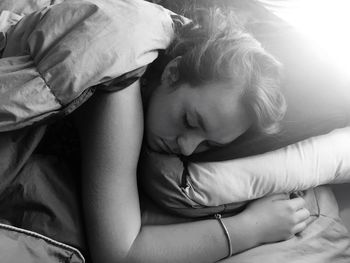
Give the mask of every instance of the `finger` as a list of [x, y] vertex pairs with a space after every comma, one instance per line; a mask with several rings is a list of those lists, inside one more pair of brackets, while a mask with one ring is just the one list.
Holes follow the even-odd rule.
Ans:
[[305, 230], [305, 229], [307, 226], [307, 225], [306, 221], [303, 221], [299, 223], [292, 229], [292, 233], [296, 234], [300, 233]]
[[289, 200], [289, 194], [285, 193], [282, 193], [278, 194], [274, 194], [268, 197], [272, 199], [271, 200], [275, 201], [278, 200]]
[[315, 218], [310, 215], [310, 217], [305, 220], [306, 226], [307, 226], [313, 222]]
[[297, 197], [295, 198], [294, 198], [290, 200], [289, 201], [292, 208], [296, 211], [300, 209], [305, 208], [306, 204], [305, 200], [301, 197]]
[[296, 222], [299, 223], [303, 221], [305, 221], [310, 217], [310, 213], [308, 209], [304, 208], [300, 209], [296, 212]]

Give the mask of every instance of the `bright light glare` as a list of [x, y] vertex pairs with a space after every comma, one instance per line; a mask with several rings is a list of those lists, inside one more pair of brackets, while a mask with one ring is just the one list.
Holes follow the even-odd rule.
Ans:
[[264, 0], [260, 1], [265, 3], [267, 8], [296, 28], [300, 32], [311, 42], [316, 51], [320, 52], [323, 57], [336, 66], [347, 75], [350, 76], [350, 0]]

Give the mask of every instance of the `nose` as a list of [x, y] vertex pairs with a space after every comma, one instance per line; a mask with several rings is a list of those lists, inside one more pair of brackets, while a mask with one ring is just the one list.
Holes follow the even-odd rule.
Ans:
[[186, 134], [188, 135], [181, 136], [177, 138], [177, 143], [180, 149], [182, 155], [188, 156], [192, 154], [201, 143], [204, 139], [197, 135], [191, 134]]

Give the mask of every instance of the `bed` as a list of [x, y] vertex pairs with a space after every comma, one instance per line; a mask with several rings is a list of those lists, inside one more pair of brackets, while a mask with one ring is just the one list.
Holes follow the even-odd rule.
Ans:
[[[65, 96], [59, 97], [63, 107], [45, 89], [47, 96], [43, 104], [41, 99], [36, 105], [26, 104], [27, 111], [21, 111], [22, 98], [6, 108], [7, 103], [4, 96], [0, 99], [2, 111], [0, 145], [0, 171], [2, 182], [0, 189], [0, 230], [2, 262], [82, 262], [89, 261], [81, 213], [79, 179], [79, 169], [76, 165], [79, 161], [78, 154], [79, 146], [72, 133], [73, 128], [68, 116], [94, 93], [94, 89], [78, 90], [71, 89], [72, 99]], [[339, 218], [335, 200], [331, 199], [332, 194], [328, 188], [321, 187], [311, 191], [307, 194], [311, 205], [317, 195], [320, 202], [318, 206], [313, 224], [302, 236], [283, 243], [273, 244], [245, 252], [232, 258], [228, 262], [259, 262], [265, 257], [267, 261], [272, 262], [269, 256], [274, 255], [275, 262], [279, 262], [290, 256], [296, 262], [348, 262], [350, 257], [348, 232]], [[5, 32], [25, 15], [41, 9], [44, 17], [46, 7], [63, 1], [43, 1], [33, 0], [19, 1], [5, 0], [0, 2], [0, 10], [8, 10], [0, 14], [2, 31]], [[260, 18], [266, 18], [266, 10], [254, 1], [232, 1], [235, 10], [241, 10], [239, 17], [249, 25], [258, 25], [252, 29], [261, 42], [266, 37], [275, 37], [266, 33], [275, 25], [271, 21], [273, 16], [269, 14], [265, 23], [258, 23]], [[143, 205], [142, 216], [143, 224], [160, 224], [187, 221], [195, 219], [172, 214], [155, 204], [145, 191], [141, 199]], [[271, 151], [309, 137], [327, 133], [346, 124], [348, 120], [343, 118], [329, 118], [329, 125], [317, 133], [313, 130], [294, 137], [290, 135], [283, 145], [274, 143]], [[118, 76], [103, 79], [104, 83], [121, 76], [125, 79], [129, 72], [148, 64], [158, 55], [151, 51], [130, 67], [124, 67]], [[349, 206], [346, 196], [347, 185], [335, 186], [337, 199], [339, 197], [342, 219], [349, 220]], [[156, 41], [149, 41], [151, 45], [156, 45], [152, 50], [164, 48], [170, 39], [165, 31], [166, 27], [156, 28], [155, 32], [165, 37]], [[239, 156], [234, 152], [229, 152], [236, 158], [267, 152], [267, 148], [260, 148], [255, 151], [238, 151], [243, 155]], [[165, 6], [175, 10], [185, 1], [158, 1]], [[212, 161], [217, 161], [223, 156], [223, 152], [218, 151], [209, 154]], [[30, 57], [19, 61], [22, 66], [16, 69], [28, 68]], [[87, 84], [96, 88], [97, 83], [91, 78]], [[336, 116], [337, 112], [324, 112], [328, 117]], [[195, 158], [208, 161], [207, 156], [195, 156]], [[284, 53], [277, 49], [276, 54], [283, 57]], [[167, 17], [163, 11], [159, 11], [165, 21]], [[29, 70], [29, 77], [38, 74]], [[144, 54], [144, 49], [134, 51]], [[29, 96], [35, 94], [35, 93], [21, 93]], [[328, 216], [320, 217], [320, 211]], [[20, 43], [14, 38], [11, 43]], [[11, 50], [6, 50], [7, 54], [11, 54]], [[333, 249], [321, 249], [326, 246]], [[7, 35], [2, 34], [2, 41]], [[54, 79], [51, 83], [60, 82]], [[182, 172], [182, 166], [177, 170]], [[315, 250], [320, 252], [315, 256]], [[37, 105], [43, 106], [38, 110]], [[5, 67], [0, 67], [3, 72]], [[326, 200], [321, 198], [327, 196]]]

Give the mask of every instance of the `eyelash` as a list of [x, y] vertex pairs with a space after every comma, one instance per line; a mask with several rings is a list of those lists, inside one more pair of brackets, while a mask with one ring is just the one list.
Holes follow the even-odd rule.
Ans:
[[[187, 115], [185, 112], [182, 117], [183, 124], [185, 128], [189, 129], [193, 129], [196, 127], [191, 126], [188, 120]], [[224, 145], [217, 143], [206, 140], [206, 141], [203, 142], [205, 145], [211, 148], [212, 147], [220, 147]]]
[[183, 123], [186, 128], [191, 129], [193, 128], [190, 124], [187, 118], [187, 114], [184, 114], [183, 117]]

